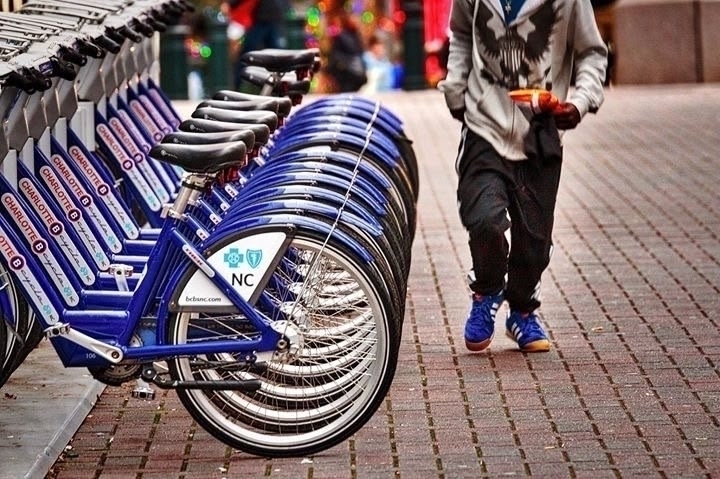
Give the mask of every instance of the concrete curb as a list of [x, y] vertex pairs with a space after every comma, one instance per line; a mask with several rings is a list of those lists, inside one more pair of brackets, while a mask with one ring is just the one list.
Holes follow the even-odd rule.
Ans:
[[31, 479], [45, 477], [67, 446], [72, 438], [94, 406], [98, 399], [105, 389], [105, 385], [97, 381], [95, 381], [87, 387], [76, 405], [64, 421], [58, 428], [57, 432], [53, 435], [45, 449], [39, 454], [25, 476], [26, 479]]
[[93, 379], [85, 369], [64, 367], [49, 341], [43, 341], [30, 354], [2, 388], [3, 394], [0, 398], [0, 462], [0, 479], [16, 479], [20, 478], [37, 479], [44, 478], [81, 425], [105, 389], [105, 385]]

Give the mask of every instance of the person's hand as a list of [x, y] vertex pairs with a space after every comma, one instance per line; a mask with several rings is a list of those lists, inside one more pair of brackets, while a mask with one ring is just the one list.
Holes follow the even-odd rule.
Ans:
[[581, 116], [577, 108], [571, 103], [561, 103], [552, 112], [557, 128], [561, 130], [568, 130], [573, 129], [581, 122]]
[[461, 122], [464, 122], [465, 111], [466, 111], [465, 107], [460, 107], [462, 108], [451, 109], [450, 112], [451, 116], [455, 119]]

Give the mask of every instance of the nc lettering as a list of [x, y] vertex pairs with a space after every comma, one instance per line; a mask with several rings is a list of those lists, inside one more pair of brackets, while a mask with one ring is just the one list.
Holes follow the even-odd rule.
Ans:
[[251, 287], [255, 286], [254, 274], [248, 273], [249, 274], [238, 273], [233, 273], [231, 279], [231, 285], [236, 286], [247, 287]]

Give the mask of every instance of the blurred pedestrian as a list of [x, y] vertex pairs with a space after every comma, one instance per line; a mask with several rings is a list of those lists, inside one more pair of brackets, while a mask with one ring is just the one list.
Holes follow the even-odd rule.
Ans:
[[234, 66], [233, 89], [239, 89], [241, 81], [241, 74], [243, 66], [239, 59], [244, 53], [267, 48], [279, 48], [284, 46], [283, 29], [286, 11], [284, 7], [287, 3], [282, 0], [225, 0], [226, 6], [222, 8], [229, 11], [232, 19], [233, 12], [242, 12], [239, 17], [239, 23], [245, 28], [236, 57], [234, 59]]
[[221, 4], [221, 11], [228, 20], [227, 31], [227, 36], [229, 44], [229, 52], [230, 58], [234, 61], [239, 53], [241, 45], [247, 31], [252, 25], [254, 10], [259, 0], [224, 0]]
[[[461, 140], [456, 165], [458, 176], [458, 206], [462, 223], [468, 232], [472, 270], [469, 278], [472, 300], [464, 331], [466, 348], [478, 352], [489, 346], [494, 333], [494, 320], [499, 307], [506, 300], [510, 307], [505, 323], [506, 333], [523, 352], [549, 351], [550, 343], [537, 315], [540, 279], [550, 260], [554, 211], [562, 161], [562, 149], [559, 130], [574, 129], [587, 112], [595, 113], [603, 102], [603, 85], [607, 64], [607, 49], [598, 31], [590, 0], [453, 0], [450, 21], [451, 32], [446, 79], [439, 83], [451, 115], [462, 123]], [[536, 113], [537, 108], [514, 104], [509, 94], [512, 89], [535, 89], [550, 90], [560, 101], [552, 111]], [[570, 92], [571, 77], [575, 78], [574, 89]]]
[[329, 48], [325, 72], [331, 85], [331, 90], [337, 92], [357, 92], [367, 81], [367, 73], [363, 59], [364, 47], [357, 24], [351, 15], [343, 8], [337, 8], [327, 14], [327, 29], [329, 37]]
[[394, 84], [394, 66], [388, 58], [384, 42], [377, 35], [373, 35], [369, 38], [367, 48], [363, 55], [363, 59], [366, 70], [367, 82], [361, 89], [362, 92], [367, 93], [387, 91], [392, 89]]
[[283, 30], [283, 25], [285, 18], [284, 2], [280, 0], [256, 0], [256, 5], [253, 11], [252, 21], [251, 25], [247, 31], [242, 45], [241, 54], [265, 48], [279, 48], [285, 45], [282, 38]]

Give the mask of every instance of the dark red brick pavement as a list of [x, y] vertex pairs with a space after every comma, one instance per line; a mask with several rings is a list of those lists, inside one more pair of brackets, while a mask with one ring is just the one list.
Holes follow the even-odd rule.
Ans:
[[720, 308], [720, 85], [612, 89], [600, 113], [566, 136], [566, 157], [557, 212], [554, 256], [543, 282], [543, 312], [554, 349], [547, 354], [520, 354], [504, 336], [499, 320], [496, 338], [488, 352], [469, 355], [463, 345], [462, 328], [469, 301], [464, 279], [468, 264], [467, 242], [456, 215], [454, 161], [459, 128], [445, 111], [442, 97], [434, 91], [393, 94], [381, 99], [404, 119], [421, 163], [421, 196], [403, 340], [394, 385], [382, 408], [354, 438], [315, 457], [272, 460], [254, 457], [225, 447], [194, 424], [172, 393], [161, 393], [149, 403], [129, 398], [129, 388], [107, 389], [52, 471], [55, 478], [339, 478], [466, 478], [516, 476], [588, 478], [648, 477], [711, 477], [720, 475], [720, 332], [717, 312]]

